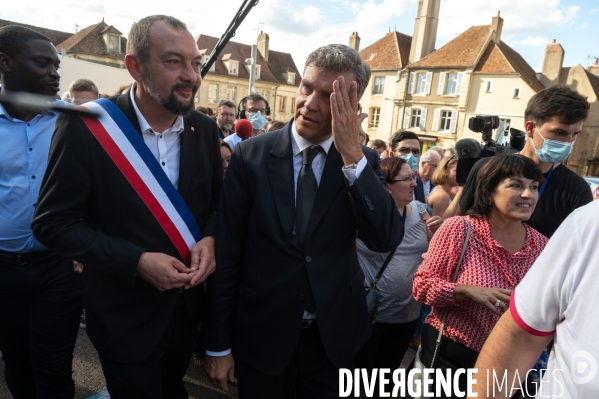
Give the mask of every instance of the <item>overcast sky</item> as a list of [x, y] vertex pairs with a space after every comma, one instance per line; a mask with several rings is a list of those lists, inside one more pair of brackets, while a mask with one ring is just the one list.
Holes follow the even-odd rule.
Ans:
[[[391, 28], [411, 36], [419, 0], [261, 0], [245, 20], [232, 40], [248, 44], [254, 43], [261, 29], [270, 35], [270, 49], [291, 53], [301, 72], [307, 53], [319, 46], [330, 43], [348, 43], [350, 33], [357, 30], [362, 40], [361, 49], [384, 36]], [[499, 9], [504, 20], [502, 40], [519, 52], [536, 71], [541, 71], [545, 46], [555, 38], [565, 49], [564, 67], [579, 64], [586, 66], [599, 56], [599, 0], [442, 0], [436, 45], [437, 49], [473, 25], [488, 25]], [[134, 21], [151, 14], [165, 14], [172, 15], [184, 21], [194, 36], [201, 34], [221, 37], [243, 0], [198, 0], [194, 1], [172, 0], [165, 1], [81, 0], [36, 0], [14, 1], [4, 0], [0, 10], [0, 18], [74, 33], [77, 25], [81, 28], [100, 22], [103, 18], [126, 35]]]

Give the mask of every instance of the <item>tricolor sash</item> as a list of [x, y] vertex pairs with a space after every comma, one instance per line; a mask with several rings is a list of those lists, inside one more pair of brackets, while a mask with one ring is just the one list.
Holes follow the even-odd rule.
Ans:
[[151, 212], [164, 230], [181, 255], [185, 263], [189, 266], [191, 261], [191, 250], [197, 241], [201, 239], [200, 229], [190, 211], [175, 187], [169, 179], [152, 153], [132, 124], [117, 106], [107, 99], [101, 99], [79, 106], [99, 114], [99, 118], [85, 117], [81, 118]]

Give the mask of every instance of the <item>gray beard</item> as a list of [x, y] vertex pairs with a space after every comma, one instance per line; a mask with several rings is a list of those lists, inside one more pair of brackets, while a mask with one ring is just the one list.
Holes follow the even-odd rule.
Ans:
[[[171, 87], [169, 98], [164, 98], [161, 94], [156, 91], [153, 82], [151, 72], [147, 68], [147, 77], [144, 82], [149, 94], [160, 104], [169, 111], [177, 115], [188, 116], [195, 107], [195, 95], [197, 92], [197, 87], [189, 84], [187, 85], [181, 83], [177, 83]], [[195, 90], [188, 104], [183, 103], [176, 98], [174, 91], [181, 87], [189, 87]]]

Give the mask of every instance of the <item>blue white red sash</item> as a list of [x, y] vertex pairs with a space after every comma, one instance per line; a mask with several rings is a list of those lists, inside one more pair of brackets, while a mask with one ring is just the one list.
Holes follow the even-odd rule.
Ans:
[[127, 118], [117, 106], [107, 99], [102, 99], [79, 106], [100, 114], [100, 118], [81, 117], [84, 122], [101, 145], [152, 213], [171, 240], [181, 255], [185, 263], [189, 266], [191, 259], [191, 250], [195, 244], [201, 237], [200, 230], [190, 211], [178, 192], [161, 167], [142, 138]]

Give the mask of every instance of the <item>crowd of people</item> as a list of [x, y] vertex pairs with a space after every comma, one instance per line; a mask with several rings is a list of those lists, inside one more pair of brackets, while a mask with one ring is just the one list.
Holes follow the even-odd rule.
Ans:
[[[598, 207], [586, 182], [564, 164], [589, 112], [589, 101], [567, 86], [552, 86], [532, 96], [524, 114], [527, 141], [522, 151], [480, 159], [460, 187], [456, 178], [461, 154], [452, 148], [424, 147], [417, 133], [399, 130], [388, 140], [371, 140], [360, 126], [366, 117], [358, 103], [370, 79], [370, 70], [354, 49], [344, 45], [321, 46], [307, 57], [292, 121], [269, 121], [270, 105], [260, 94], [250, 94], [237, 105], [223, 99], [215, 111], [193, 103], [201, 83], [201, 55], [186, 25], [172, 17], [156, 15], [141, 19], [130, 28], [125, 65], [135, 82], [111, 97], [101, 95], [93, 81], [81, 78], [70, 85], [67, 97], [52, 104], [95, 112], [98, 118], [50, 110], [34, 110], [0, 100], [0, 344], [7, 386], [15, 398], [73, 398], [72, 357], [79, 324], [85, 324], [106, 378], [105, 398], [185, 398], [182, 382], [192, 355], [216, 387], [228, 392], [228, 384], [238, 384], [240, 398], [338, 398], [339, 368], [397, 369], [410, 346], [417, 350], [417, 362], [442, 371], [478, 367], [477, 397], [487, 397], [485, 370], [514, 374], [523, 369], [576, 369], [563, 361], [580, 352], [599, 353], [593, 333], [597, 324], [587, 305], [596, 299], [594, 259], [599, 255], [596, 244]], [[48, 38], [23, 26], [0, 27], [0, 75], [2, 90], [56, 97], [59, 89], [59, 56]], [[570, 397], [592, 397], [599, 392], [599, 382], [591, 379], [584, 384], [569, 375], [548, 384], [543, 394], [555, 395], [562, 386]], [[364, 288], [376, 282], [379, 306], [372, 322], [369, 317]], [[458, 383], [465, 391], [466, 375]]]

